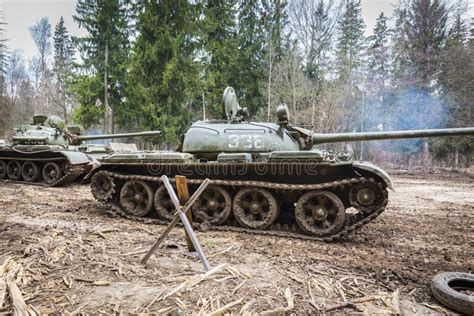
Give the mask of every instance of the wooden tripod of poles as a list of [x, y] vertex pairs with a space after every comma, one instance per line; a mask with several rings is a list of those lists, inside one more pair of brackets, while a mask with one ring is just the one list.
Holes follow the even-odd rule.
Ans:
[[[211, 267], [198, 239], [186, 214], [191, 211], [192, 206], [209, 184], [210, 180], [206, 179], [186, 203], [182, 208], [180, 202], [167, 176], [163, 175], [161, 178], [168, 192], [172, 202], [176, 210], [176, 212], [172, 220], [149, 251], [145, 255], [141, 261], [144, 265], [147, 261], [156, 250], [164, 239], [175, 226], [181, 220], [184, 226], [187, 237], [187, 241], [190, 240], [192, 245], [196, 251], [206, 271], [211, 270]], [[184, 181], [177, 180], [178, 191], [183, 190], [183, 192], [187, 192], [186, 180], [183, 176]], [[188, 248], [191, 251], [191, 246], [188, 242]], [[183, 183], [186, 187], [184, 190]]]

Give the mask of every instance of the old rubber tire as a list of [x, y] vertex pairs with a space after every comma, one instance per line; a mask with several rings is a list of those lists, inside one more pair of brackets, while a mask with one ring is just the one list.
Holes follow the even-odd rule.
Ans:
[[459, 291], [457, 290], [464, 289], [474, 290], [474, 274], [455, 272], [446, 272], [435, 275], [432, 280], [431, 285], [431, 290], [434, 296], [439, 302], [455, 311], [466, 314], [474, 315], [474, 296]]

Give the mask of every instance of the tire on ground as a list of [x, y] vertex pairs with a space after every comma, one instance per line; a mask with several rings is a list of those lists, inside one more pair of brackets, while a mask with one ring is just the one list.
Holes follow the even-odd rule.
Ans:
[[432, 280], [431, 285], [431, 290], [435, 298], [443, 305], [461, 313], [470, 314], [474, 314], [474, 296], [458, 291], [464, 289], [474, 290], [474, 274], [455, 272], [445, 272], [436, 275]]

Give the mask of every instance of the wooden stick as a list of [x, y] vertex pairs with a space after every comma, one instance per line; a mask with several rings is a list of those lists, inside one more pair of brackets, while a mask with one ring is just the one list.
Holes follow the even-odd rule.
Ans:
[[[158, 248], [161, 243], [173, 228], [175, 227], [181, 217], [186, 229], [186, 224], [184, 221], [188, 222], [189, 228], [196, 239], [197, 240], [184, 213], [186, 213], [191, 210], [192, 206], [207, 187], [211, 181], [209, 179], [205, 179], [198, 189], [195, 192], [188, 201], [184, 207], [182, 211], [179, 201], [171, 185], [167, 176], [162, 176], [163, 182], [168, 191], [168, 192], [177, 211], [172, 220], [164, 231], [146, 255], [142, 258], [141, 263], [145, 264], [151, 256]], [[211, 270], [206, 258], [204, 263], [203, 259], [202, 261], [201, 255], [198, 250], [198, 254], [207, 271]], [[195, 244], [193, 243], [196, 249], [197, 248]], [[207, 262], [207, 268], [205, 267]], [[181, 216], [181, 214], [185, 216]], [[183, 221], [183, 217], [185, 218]]]
[[187, 280], [171, 291], [167, 294], [163, 296], [158, 300], [165, 300], [165, 299], [186, 288], [191, 288], [203, 281], [212, 275], [218, 272], [223, 269], [226, 265], [227, 264], [222, 264], [209, 270], [205, 273], [200, 275], [195, 276]]
[[[175, 176], [175, 180], [177, 192], [181, 206], [184, 207], [187, 202], [189, 201], [190, 197], [186, 177], [182, 176]], [[185, 237], [189, 253], [190, 252], [195, 252], [196, 250], [185, 228]], [[184, 213], [186, 214], [186, 215], [191, 225], [192, 225], [193, 221], [192, 217], [192, 213], [193, 212], [189, 211]]]
[[243, 300], [243, 298], [237, 300], [226, 305], [206, 315], [209, 316], [214, 316], [223, 314], [225, 312], [232, 307], [237, 305], [241, 303]]
[[328, 306], [325, 310], [326, 312], [337, 309], [342, 308], [353, 305], [370, 301], [377, 300], [381, 298], [380, 296], [365, 296], [367, 297], [363, 297], [347, 301], [337, 304]]
[[13, 315], [17, 315], [20, 316], [25, 315], [29, 315], [30, 313], [29, 309], [25, 302], [20, 290], [16, 284], [16, 283], [12, 282], [8, 282], [7, 284], [9, 291], [11, 302], [13, 309]]
[[273, 315], [279, 313], [286, 313], [294, 309], [294, 297], [289, 287], [285, 289], [285, 297], [287, 300], [287, 305], [288, 306], [279, 308], [272, 310], [266, 311], [260, 314], [263, 315]]
[[6, 293], [6, 285], [5, 281], [0, 279], [0, 311], [3, 307], [3, 305]]
[[256, 300], [257, 299], [253, 298], [245, 304], [241, 309], [238, 314], [241, 315], [245, 314], [256, 301]]

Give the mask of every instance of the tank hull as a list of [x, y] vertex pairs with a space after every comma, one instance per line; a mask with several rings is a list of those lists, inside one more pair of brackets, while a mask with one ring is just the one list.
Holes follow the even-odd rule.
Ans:
[[7, 146], [5, 147], [0, 147], [0, 180], [7, 180], [11, 182], [16, 182], [49, 186], [64, 186], [84, 176], [89, 173], [94, 165], [94, 159], [83, 153], [76, 151], [67, 150], [64, 148], [50, 148], [50, 146], [42, 146], [41, 148], [29, 146]]

